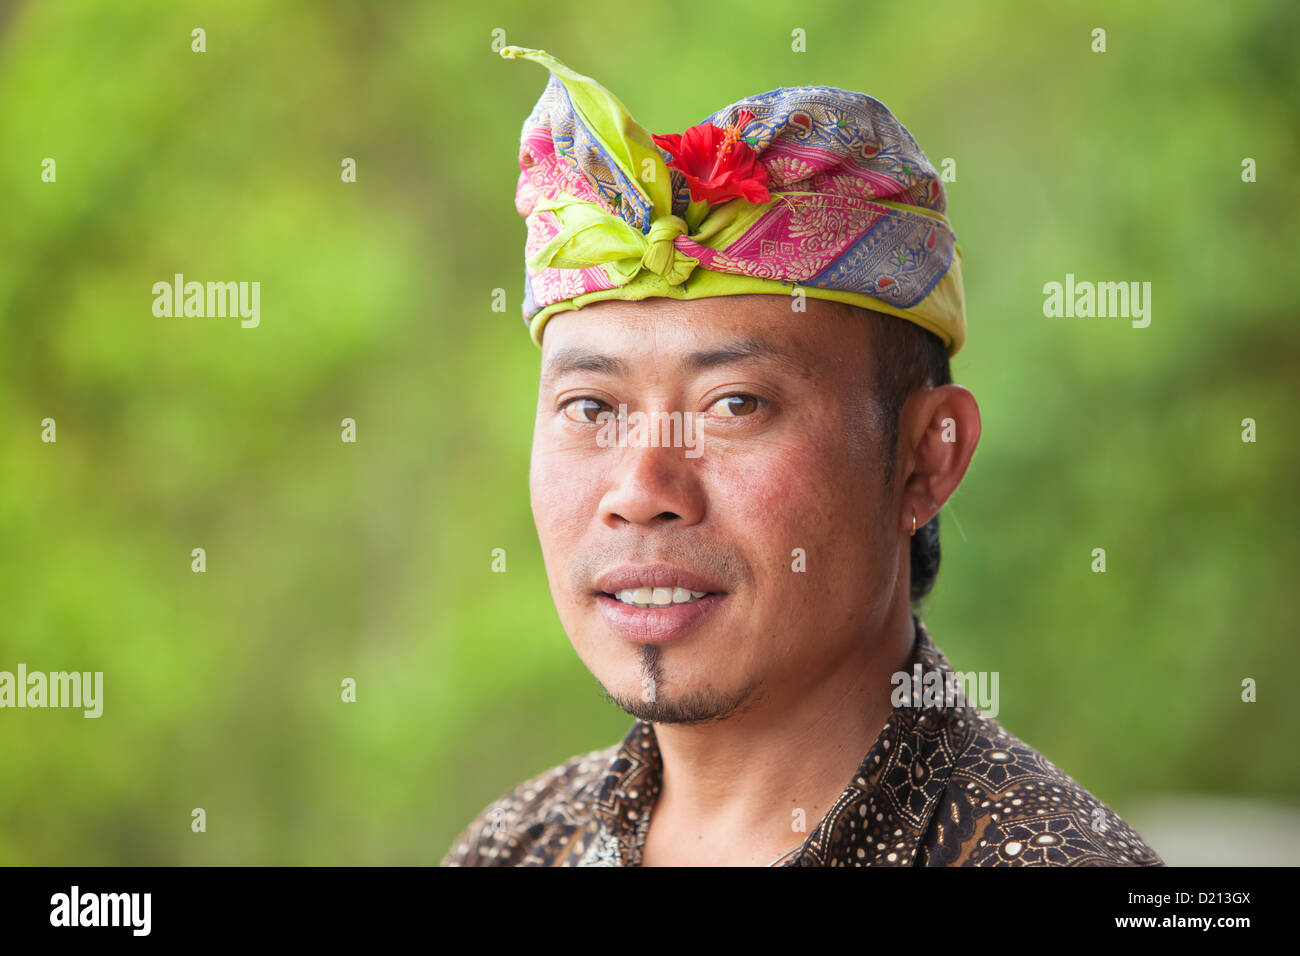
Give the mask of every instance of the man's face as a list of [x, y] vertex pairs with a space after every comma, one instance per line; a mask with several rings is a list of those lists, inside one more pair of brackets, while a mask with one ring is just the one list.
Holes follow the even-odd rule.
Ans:
[[[899, 586], [898, 499], [885, 485], [881, 433], [874, 404], [869, 325], [860, 317], [813, 299], [797, 314], [786, 296], [752, 295], [692, 300], [606, 301], [555, 316], [544, 329], [540, 388], [530, 472], [532, 506], [555, 606], [577, 653], [616, 704], [641, 720], [694, 723], [741, 712], [759, 701], [780, 709], [848, 661], [886, 612]], [[613, 416], [624, 415], [633, 426], [638, 412], [657, 423], [661, 413], [691, 413], [695, 428], [627, 427], [621, 439]]]

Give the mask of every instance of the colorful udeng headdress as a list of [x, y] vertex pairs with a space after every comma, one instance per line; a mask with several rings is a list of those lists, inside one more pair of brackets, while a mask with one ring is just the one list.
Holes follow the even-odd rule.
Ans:
[[953, 355], [964, 344], [965, 324], [960, 247], [944, 213], [947, 199], [938, 174], [912, 137], [882, 103], [864, 94], [822, 86], [777, 89], [727, 105], [681, 135], [651, 135], [632, 119], [620, 100], [594, 80], [576, 73], [543, 51], [509, 46], [500, 55], [534, 60], [553, 74], [523, 128], [516, 205], [527, 226], [524, 319], [539, 346], [546, 321], [556, 313], [606, 299], [633, 300], [656, 296], [684, 299], [755, 293], [791, 295], [797, 287], [808, 297], [835, 300], [899, 316], [938, 334]]

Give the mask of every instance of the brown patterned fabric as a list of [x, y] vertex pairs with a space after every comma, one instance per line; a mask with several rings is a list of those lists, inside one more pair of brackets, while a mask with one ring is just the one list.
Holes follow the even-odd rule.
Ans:
[[[1160, 866], [1164, 863], [1128, 824], [1048, 760], [965, 702], [955, 706], [896, 707], [843, 793], [801, 845], [772, 864], [787, 866], [907, 866]], [[637, 866], [659, 789], [661, 760], [653, 725], [638, 720], [621, 744], [572, 759], [536, 777], [490, 805], [464, 830], [441, 863], [446, 866]], [[914, 619], [917, 637], [909, 669], [919, 661], [924, 673], [953, 671], [918, 619]]]

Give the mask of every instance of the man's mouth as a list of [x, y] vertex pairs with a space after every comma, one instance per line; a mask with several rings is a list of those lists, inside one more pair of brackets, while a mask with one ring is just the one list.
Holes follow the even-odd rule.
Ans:
[[711, 577], [670, 565], [624, 566], [607, 570], [596, 579], [594, 596], [598, 607], [611, 628], [626, 639], [638, 642], [661, 642], [684, 636], [690, 632], [727, 597], [727, 592]]
[[643, 586], [638, 588], [621, 589], [610, 596], [622, 603], [644, 608], [665, 607], [696, 602], [712, 592], [695, 591], [679, 587], [672, 588]]

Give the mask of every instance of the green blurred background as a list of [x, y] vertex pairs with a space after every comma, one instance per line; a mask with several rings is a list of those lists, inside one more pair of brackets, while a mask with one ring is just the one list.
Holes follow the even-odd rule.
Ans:
[[[487, 801], [569, 756], [615, 743], [629, 727], [572, 651], [551, 604], [529, 508], [527, 477], [538, 355], [520, 320], [524, 226], [512, 206], [519, 130], [548, 78], [542, 67], [494, 54], [492, 40], [544, 49], [611, 88], [649, 131], [678, 132], [745, 94], [814, 83], [863, 90], [886, 102], [935, 162], [956, 159], [948, 210], [963, 245], [970, 337], [953, 370], [982, 403], [983, 443], [943, 522], [945, 565], [923, 616], [955, 667], [1001, 672], [1001, 722], [1130, 819], [1172, 863], [1192, 859], [1201, 822], [1255, 820], [1255, 837], [1295, 857], [1300, 778], [1295, 697], [1297, 333], [1298, 6], [1290, 2], [806, 4], [664, 2], [626, 7], [574, 3], [46, 2], [3, 6], [0, 38], [0, 669], [104, 671], [104, 717], [88, 721], [76, 710], [0, 710], [0, 862], [26, 864], [432, 864]], [[261, 323], [153, 316], [151, 284], [179, 272], [194, 280], [261, 281]], [[1153, 321], [1044, 318], [1042, 285], [1070, 273], [1087, 280], [1151, 281]], [[1172, 800], [1228, 807], [1176, 825]], [[1240, 701], [1242, 678], [1258, 680], [1258, 703]], [[1092, 548], [1106, 548], [1108, 573], [1090, 572]], [[340, 702], [342, 678], [356, 678], [358, 703]], [[357, 183], [340, 182], [342, 158], [356, 158]], [[342, 418], [357, 420], [357, 443], [340, 442]], [[57, 420], [57, 444], [39, 440], [44, 417]], [[491, 573], [491, 549], [506, 549], [507, 573]], [[1107, 52], [1091, 53], [1093, 27], [1107, 29]], [[206, 809], [207, 833], [191, 833], [192, 808]], [[1258, 182], [1242, 183], [1242, 158], [1257, 160]], [[207, 573], [190, 571], [194, 547], [207, 549]], [[41, 182], [43, 158], [57, 160], [57, 183]], [[508, 313], [491, 311], [493, 289], [507, 290]], [[1244, 417], [1257, 420], [1258, 442], [1242, 443]], [[206, 53], [191, 52], [192, 28], [206, 30]], [[793, 29], [806, 30], [807, 53], [791, 52]]]

